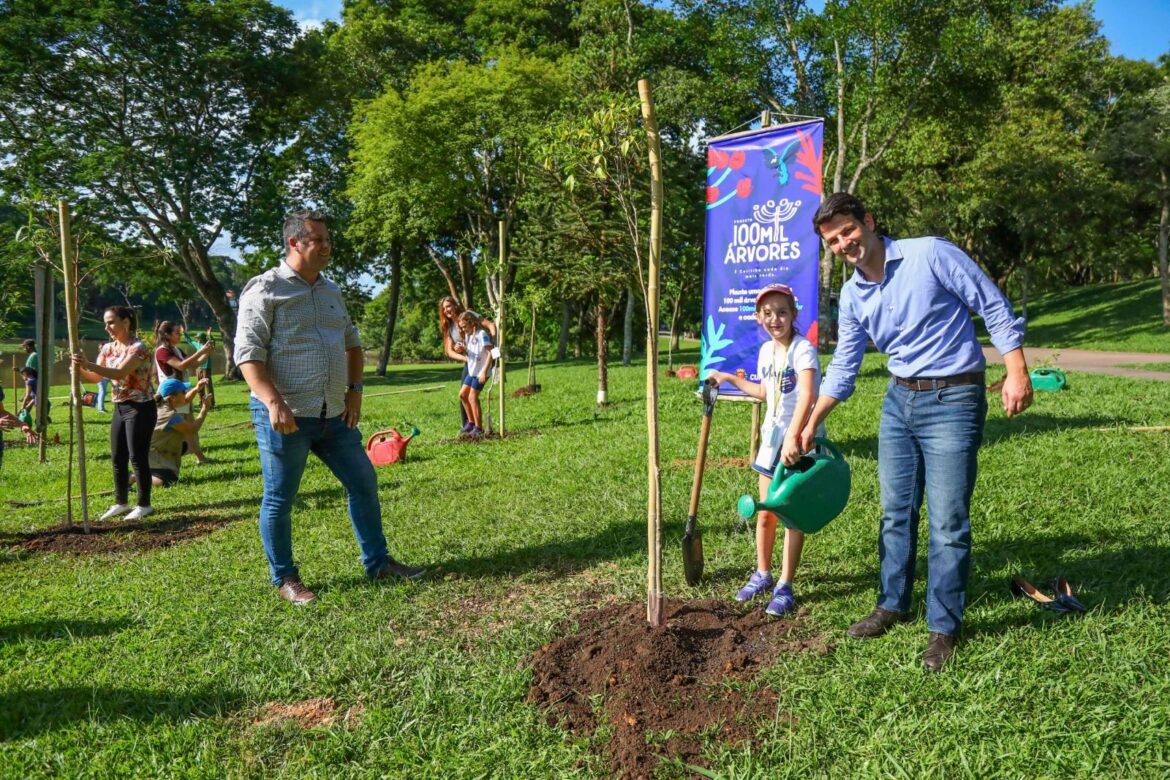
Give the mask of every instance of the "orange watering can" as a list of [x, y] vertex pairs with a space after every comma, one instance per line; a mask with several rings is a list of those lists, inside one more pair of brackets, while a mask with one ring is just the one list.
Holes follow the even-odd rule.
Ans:
[[404, 437], [397, 429], [390, 429], [373, 434], [369, 439], [366, 446], [367, 454], [374, 466], [380, 466], [392, 464], [405, 458], [407, 444], [420, 432], [416, 426], [410, 425], [410, 435]]
[[749, 495], [742, 496], [737, 503], [738, 513], [747, 520], [759, 509], [774, 512], [785, 526], [806, 533], [815, 533], [841, 513], [847, 503], [851, 488], [850, 469], [839, 449], [826, 439], [818, 437], [814, 442], [828, 454], [820, 452], [804, 456], [792, 467], [782, 466], [777, 469], [764, 499], [758, 501]]

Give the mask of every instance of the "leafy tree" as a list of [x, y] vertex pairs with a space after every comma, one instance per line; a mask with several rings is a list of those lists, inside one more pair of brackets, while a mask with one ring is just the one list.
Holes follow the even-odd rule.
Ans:
[[264, 0], [162, 0], [152, 3], [117, 0], [97, 3], [68, 0], [10, 0], [0, 11], [0, 163], [5, 188], [12, 192], [39, 190], [56, 197], [83, 193], [94, 202], [93, 218], [120, 229], [125, 237], [152, 245], [178, 274], [190, 283], [213, 311], [223, 333], [230, 371], [235, 321], [210, 258], [210, 247], [236, 224], [246, 231], [258, 183], [269, 181], [275, 153], [295, 129], [295, 117], [285, 113], [300, 88], [290, 50], [299, 33], [289, 13]]
[[1157, 261], [1162, 288], [1162, 322], [1170, 328], [1170, 268], [1168, 264], [1168, 246], [1170, 242], [1170, 55], [1165, 55], [1159, 65], [1138, 61], [1122, 61], [1123, 85], [1114, 102], [1102, 149], [1105, 159], [1116, 171], [1119, 178], [1132, 184], [1134, 196], [1129, 203], [1131, 213], [1139, 215], [1133, 231], [1140, 235], [1148, 235], [1144, 226], [1156, 222]]

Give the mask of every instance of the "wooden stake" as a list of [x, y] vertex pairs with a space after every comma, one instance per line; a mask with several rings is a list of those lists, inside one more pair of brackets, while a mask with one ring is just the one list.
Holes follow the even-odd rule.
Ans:
[[[74, 253], [70, 233], [70, 213], [68, 204], [62, 199], [58, 204], [60, 228], [61, 251], [64, 280], [69, 351], [71, 355], [81, 351], [79, 335], [78, 260]], [[88, 501], [81, 378], [78, 366], [70, 362], [71, 382], [71, 423], [76, 427], [71, 429], [71, 438], [76, 435], [78, 462], [79, 490], [84, 532], [89, 533]], [[72, 525], [72, 492], [71, 484], [68, 490], [67, 519]]]
[[497, 346], [500, 356], [497, 371], [497, 379], [499, 394], [499, 436], [503, 438], [506, 432], [505, 409], [506, 399], [505, 334], [505, 313], [507, 246], [507, 222], [502, 220], [498, 222], [499, 234], [499, 273], [498, 296]]
[[647, 618], [651, 626], [658, 627], [663, 623], [663, 604], [661, 571], [662, 549], [662, 517], [658, 409], [657, 365], [658, 357], [659, 281], [661, 254], [661, 233], [663, 202], [663, 189], [659, 132], [656, 122], [649, 80], [641, 79], [638, 83], [641, 111], [647, 136], [649, 161], [651, 176], [651, 202], [649, 254], [646, 295], [646, 411], [648, 438], [648, 502], [647, 511], [648, 545]]

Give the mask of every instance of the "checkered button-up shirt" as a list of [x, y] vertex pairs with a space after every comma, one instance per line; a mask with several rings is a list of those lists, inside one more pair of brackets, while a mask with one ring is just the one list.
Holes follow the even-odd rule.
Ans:
[[296, 417], [334, 417], [342, 414], [348, 378], [346, 350], [362, 347], [358, 332], [347, 312], [338, 286], [322, 275], [311, 286], [283, 261], [279, 266], [250, 279], [240, 295], [234, 357], [237, 364], [253, 361], [264, 363], [270, 378]]

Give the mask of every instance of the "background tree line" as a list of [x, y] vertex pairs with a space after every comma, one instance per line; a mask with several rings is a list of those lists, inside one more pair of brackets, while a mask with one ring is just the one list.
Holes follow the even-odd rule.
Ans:
[[[1162, 274], [1165, 324], [1170, 325], [1170, 137], [1170, 56], [1156, 64], [1111, 56], [1088, 7], [1049, 0], [829, 0], [817, 11], [802, 0], [680, 0], [672, 4], [619, 0], [346, 0], [340, 22], [300, 31], [288, 11], [263, 0], [0, 0], [0, 319], [9, 327], [30, 317], [25, 290], [46, 208], [60, 196], [73, 202], [104, 292], [197, 302], [222, 331], [229, 355], [235, 322], [224, 291], [278, 260], [281, 215], [294, 205], [312, 204], [333, 215], [334, 277], [344, 284], [368, 345], [381, 345], [380, 371], [390, 358], [438, 358], [436, 300], [447, 293], [489, 314], [501, 287], [507, 291], [510, 333], [533, 333], [541, 357], [595, 356], [602, 386], [610, 347], [631, 359], [642, 305], [636, 271], [646, 237], [649, 181], [634, 82], [645, 75], [654, 83], [666, 174], [663, 328], [698, 330], [703, 242], [703, 138], [737, 127], [762, 111], [825, 117], [825, 185], [865, 196], [891, 234], [944, 234], [959, 243], [1025, 308], [1029, 296], [1068, 286]], [[841, 266], [822, 258], [823, 294], [841, 283]], [[229, 239], [244, 262], [217, 260], [211, 246]], [[497, 261], [501, 221], [511, 246], [506, 266]], [[368, 279], [385, 287], [371, 298]]]

